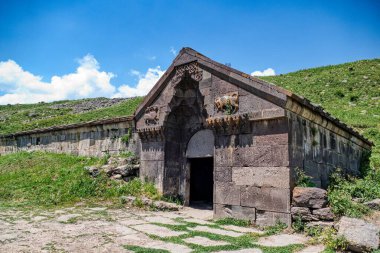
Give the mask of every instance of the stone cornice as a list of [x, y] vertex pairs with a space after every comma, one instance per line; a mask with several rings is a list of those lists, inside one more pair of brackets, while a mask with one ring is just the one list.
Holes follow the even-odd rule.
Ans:
[[156, 140], [160, 141], [164, 140], [164, 127], [162, 126], [158, 126], [154, 127], [150, 127], [138, 129], [136, 131], [139, 135], [142, 141], [152, 140]]

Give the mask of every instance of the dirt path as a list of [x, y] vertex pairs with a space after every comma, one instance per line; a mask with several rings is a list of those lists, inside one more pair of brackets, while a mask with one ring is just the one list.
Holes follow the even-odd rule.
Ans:
[[271, 247], [280, 246], [283, 252], [293, 252], [304, 249], [308, 238], [298, 235], [286, 235], [264, 236], [262, 231], [252, 228], [247, 228], [230, 225], [218, 225], [211, 221], [212, 213], [209, 211], [186, 208], [178, 212], [158, 212], [129, 209], [112, 209], [104, 207], [72, 207], [54, 211], [28, 212], [9, 209], [0, 209], [0, 252], [179, 252], [183, 253], [190, 252], [238, 252], [242, 253], [255, 252], [265, 252]]

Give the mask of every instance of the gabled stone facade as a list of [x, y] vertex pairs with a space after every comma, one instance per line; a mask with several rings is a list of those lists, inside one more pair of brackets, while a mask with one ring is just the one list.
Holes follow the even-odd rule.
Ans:
[[[121, 137], [129, 128], [134, 129], [131, 144], [118, 147], [120, 151], [128, 149], [140, 155], [140, 177], [145, 180], [153, 181], [162, 194], [181, 197], [186, 205], [203, 200], [212, 201], [215, 217], [232, 217], [250, 219], [258, 225], [272, 225], [278, 220], [290, 224], [291, 193], [295, 183], [295, 168], [302, 168], [312, 177], [317, 186], [324, 188], [328, 187], [328, 175], [335, 169], [339, 167], [352, 174], [358, 174], [361, 160], [364, 153], [370, 150], [372, 144], [350, 128], [332, 117], [321, 108], [312, 105], [309, 101], [283, 89], [218, 63], [189, 48], [183, 48], [179, 54], [136, 111], [133, 119], [129, 119], [120, 125], [124, 130], [117, 138]], [[26, 134], [16, 136], [12, 151], [22, 149], [16, 139], [30, 138]], [[1, 153], [8, 149], [9, 136], [3, 138]], [[54, 135], [54, 129], [42, 134]]]

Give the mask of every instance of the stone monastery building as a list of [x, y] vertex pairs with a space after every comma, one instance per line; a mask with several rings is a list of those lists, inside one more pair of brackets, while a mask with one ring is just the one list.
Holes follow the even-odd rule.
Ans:
[[[260, 225], [271, 225], [277, 220], [291, 224], [291, 195], [295, 182], [295, 168], [303, 168], [318, 187], [324, 188], [328, 187], [328, 176], [337, 166], [352, 174], [358, 174], [363, 153], [371, 148], [371, 143], [348, 126], [331, 116], [320, 107], [312, 104], [307, 100], [286, 90], [214, 61], [189, 48], [183, 48], [172, 64], [145, 98], [133, 115], [124, 117], [22, 132], [0, 137], [0, 155], [21, 150], [42, 150], [83, 155], [98, 156], [128, 151], [132, 151], [140, 157], [140, 178], [152, 181], [163, 194], [182, 197], [186, 205], [199, 201], [205, 201], [212, 203], [215, 217], [225, 217], [248, 218]], [[129, 143], [125, 144], [121, 139], [127, 133], [132, 133]]]

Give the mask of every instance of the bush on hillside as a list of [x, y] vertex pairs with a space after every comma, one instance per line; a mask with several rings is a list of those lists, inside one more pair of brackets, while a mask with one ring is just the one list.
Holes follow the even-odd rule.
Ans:
[[361, 217], [369, 213], [370, 209], [362, 203], [373, 199], [380, 198], [380, 170], [371, 169], [373, 170], [368, 171], [366, 176], [362, 178], [357, 178], [343, 175], [342, 171], [338, 170], [331, 175], [330, 180], [330, 185], [328, 191], [328, 199], [334, 213], [338, 216]]

